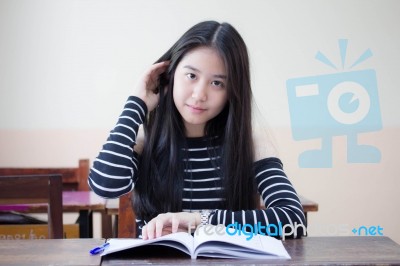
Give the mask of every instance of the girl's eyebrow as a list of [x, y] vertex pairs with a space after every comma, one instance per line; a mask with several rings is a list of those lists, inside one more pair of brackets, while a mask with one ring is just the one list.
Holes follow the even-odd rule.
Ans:
[[[198, 69], [194, 67], [189, 65], [186, 65], [182, 68], [186, 68], [191, 70], [195, 72], [201, 73], [202, 72]], [[227, 78], [226, 75], [220, 74], [217, 74], [213, 75], [213, 77], [222, 79], [226, 79]]]

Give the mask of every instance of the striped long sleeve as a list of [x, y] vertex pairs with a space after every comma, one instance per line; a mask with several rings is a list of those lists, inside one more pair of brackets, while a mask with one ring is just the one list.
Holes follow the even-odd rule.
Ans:
[[265, 209], [255, 210], [244, 210], [240, 211], [218, 210], [210, 218], [210, 223], [215, 225], [222, 224], [226, 226], [230, 224], [247, 225], [262, 227], [262, 229], [258, 228], [263, 233], [279, 237], [279, 230], [286, 225], [291, 225], [290, 228], [286, 228], [285, 232], [289, 233], [293, 229], [291, 236], [301, 236], [305, 232], [301, 225], [306, 226], [305, 218], [302, 206], [295, 190], [284, 172], [281, 161], [277, 158], [265, 158], [255, 163], [255, 176], [258, 187], [258, 191], [262, 197]]
[[99, 154], [95, 160], [90, 171], [88, 182], [92, 190], [97, 194], [105, 198], [116, 198], [131, 191], [133, 188], [137, 179], [138, 165], [138, 154], [132, 149], [136, 142], [136, 137], [139, 127], [143, 123], [148, 108], [142, 100], [134, 96], [130, 96], [128, 99], [115, 127], [111, 132], [107, 140]]

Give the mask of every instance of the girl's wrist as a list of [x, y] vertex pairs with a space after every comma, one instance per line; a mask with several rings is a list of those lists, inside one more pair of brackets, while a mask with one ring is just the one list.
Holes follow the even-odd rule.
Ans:
[[200, 212], [196, 212], [194, 213], [195, 217], [195, 223], [196, 229], [201, 223], [201, 216]]
[[156, 102], [150, 97], [146, 95], [138, 95], [135, 97], [137, 97], [142, 100], [145, 104], [147, 108], [148, 112], [150, 112], [156, 108], [157, 104], [157, 102]]
[[210, 216], [215, 213], [215, 210], [203, 210], [199, 212], [200, 216], [200, 221], [199, 225], [208, 225], [210, 221], [208, 220], [210, 220]]

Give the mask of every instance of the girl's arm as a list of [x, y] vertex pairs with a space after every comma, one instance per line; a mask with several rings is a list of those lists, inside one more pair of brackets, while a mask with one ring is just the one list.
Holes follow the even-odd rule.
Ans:
[[[265, 209], [257, 210], [244, 210], [240, 211], [216, 210], [215, 214], [210, 216], [210, 223], [215, 225], [222, 224], [226, 226], [237, 223], [237, 225], [251, 225], [253, 229], [261, 230], [261, 233], [265, 233], [272, 236], [283, 237], [279, 230], [285, 227], [286, 237], [291, 236], [300, 236], [306, 233], [302, 227], [306, 227], [305, 217], [302, 206], [295, 190], [283, 170], [281, 161], [277, 158], [272, 157], [260, 160], [255, 163], [255, 174], [256, 182], [258, 186], [258, 190], [263, 200]], [[293, 229], [292, 235], [288, 233]], [[257, 228], [253, 227], [257, 224]]]
[[138, 167], [138, 152], [143, 147], [138, 147], [143, 143], [138, 143], [138, 134], [139, 126], [144, 122], [147, 112], [151, 111], [157, 106], [159, 99], [159, 94], [156, 89], [159, 85], [159, 77], [167, 68], [169, 64], [167, 61], [154, 64], [147, 69], [138, 83], [134, 96], [129, 97], [122, 113], [116, 125], [109, 136], [98, 156], [94, 161], [93, 166], [90, 171], [88, 182], [92, 190], [97, 194], [106, 198], [116, 198], [131, 191], [133, 188], [137, 179]]
[[139, 127], [143, 122], [147, 111], [147, 107], [144, 101], [139, 98], [134, 96], [129, 96], [122, 113], [119, 117], [118, 121], [108, 138], [97, 158], [95, 159], [89, 175], [89, 185], [96, 194], [106, 198], [115, 198], [127, 193], [132, 190], [137, 179], [138, 165], [138, 155], [133, 147], [137, 144], [137, 138]]

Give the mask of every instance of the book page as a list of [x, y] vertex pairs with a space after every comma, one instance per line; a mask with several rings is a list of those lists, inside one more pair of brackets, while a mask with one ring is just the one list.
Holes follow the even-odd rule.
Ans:
[[167, 235], [154, 239], [148, 240], [144, 240], [136, 238], [114, 238], [107, 240], [110, 244], [101, 255], [102, 256], [112, 253], [124, 250], [142, 246], [149, 245], [162, 245], [172, 247], [182, 251], [189, 255], [191, 255], [193, 251], [193, 238], [190, 234], [183, 232], [180, 232], [172, 234]]
[[257, 234], [252, 236], [250, 240], [248, 236], [241, 234], [230, 235], [226, 232], [226, 228], [221, 225], [217, 226], [208, 225], [210, 228], [198, 228], [194, 235], [194, 242], [195, 254], [209, 256], [213, 254], [217, 257], [226, 257], [221, 255], [224, 254], [228, 257], [255, 258], [255, 257], [270, 258], [290, 258], [290, 257], [280, 240], [267, 236], [259, 235]]

